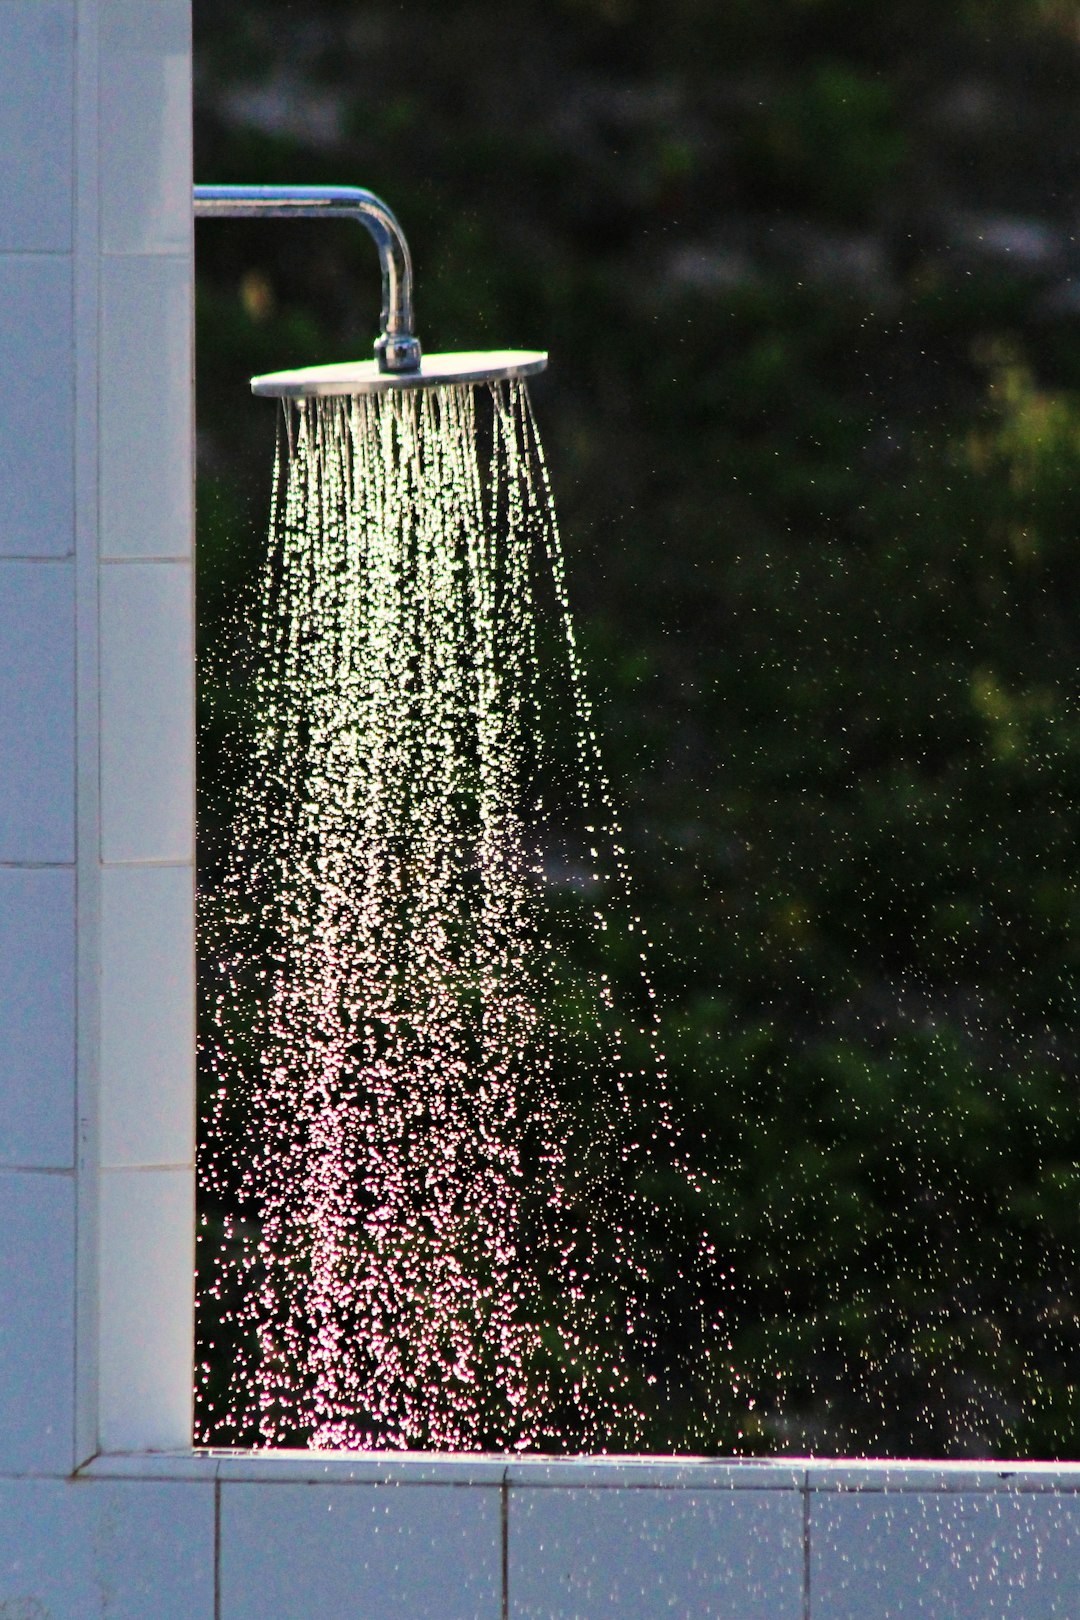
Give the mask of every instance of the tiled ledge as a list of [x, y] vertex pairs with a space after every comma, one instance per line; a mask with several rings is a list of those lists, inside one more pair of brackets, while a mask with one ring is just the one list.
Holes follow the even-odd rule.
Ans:
[[811, 1460], [806, 1463], [807, 1488], [819, 1491], [940, 1492], [978, 1491], [1035, 1492], [1080, 1492], [1080, 1463], [1049, 1463], [982, 1460], [968, 1462], [918, 1461], [854, 1461], [840, 1459], [832, 1461]]
[[1080, 1493], [1080, 1464], [980, 1460], [970, 1462], [791, 1459], [575, 1458], [521, 1458], [486, 1455], [449, 1455], [287, 1451], [247, 1452], [205, 1451], [100, 1454], [78, 1471], [81, 1478], [194, 1480], [269, 1484], [411, 1484], [609, 1489], [778, 1490], [823, 1492], [938, 1493], [973, 1492]]
[[88, 1615], [106, 1589], [122, 1597], [122, 1613], [166, 1620], [264, 1620], [271, 1593], [275, 1620], [350, 1620], [362, 1613], [388, 1620], [612, 1620], [654, 1620], [659, 1614], [737, 1616], [739, 1620], [905, 1620], [915, 1614], [949, 1620], [1073, 1620], [1080, 1583], [1080, 1465], [783, 1459], [547, 1458], [177, 1450], [97, 1456], [75, 1479], [0, 1479], [0, 1598], [0, 1609], [32, 1597], [49, 1614]]

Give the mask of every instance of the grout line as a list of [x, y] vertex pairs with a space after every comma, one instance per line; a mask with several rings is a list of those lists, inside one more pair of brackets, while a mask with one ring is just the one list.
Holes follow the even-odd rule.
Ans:
[[27, 871], [43, 870], [48, 871], [64, 871], [75, 872], [77, 868], [77, 861], [62, 862], [56, 861], [11, 861], [0, 858], [0, 870]]
[[509, 1620], [510, 1609], [509, 1604], [509, 1560], [508, 1555], [509, 1501], [509, 1470], [504, 1470], [501, 1486], [500, 1499], [501, 1523], [501, 1620]]
[[103, 567], [120, 567], [150, 565], [180, 565], [191, 566], [192, 556], [190, 552], [186, 554], [112, 555], [102, 555], [99, 560]]
[[[195, 1471], [179, 1470], [174, 1473], [154, 1471], [145, 1473], [129, 1468], [109, 1468], [110, 1453], [102, 1453], [85, 1466], [89, 1471], [85, 1477], [123, 1481], [137, 1481], [142, 1484], [163, 1483], [200, 1483], [209, 1478], [220, 1484], [256, 1486], [261, 1490], [301, 1487], [305, 1489], [342, 1491], [398, 1488], [404, 1486], [418, 1490], [490, 1491], [499, 1484], [490, 1480], [463, 1480], [415, 1479], [408, 1477], [364, 1475], [354, 1479], [307, 1475], [257, 1477], [252, 1471], [225, 1474], [215, 1473], [208, 1467], [205, 1474]], [[161, 1454], [147, 1452], [146, 1457], [154, 1458]], [[0, 1469], [0, 1478], [6, 1477]]]
[[162, 1162], [127, 1164], [113, 1164], [103, 1161], [100, 1166], [101, 1172], [114, 1174], [174, 1171], [190, 1172], [194, 1170], [194, 1159], [180, 1162]]
[[668, 1494], [675, 1491], [712, 1492], [723, 1494], [790, 1494], [794, 1491], [800, 1491], [801, 1487], [790, 1485], [732, 1485], [727, 1482], [693, 1481], [689, 1482], [660, 1482], [643, 1485], [631, 1479], [581, 1482], [569, 1478], [554, 1482], [514, 1481], [517, 1487], [532, 1492], [559, 1491], [573, 1489], [595, 1491], [612, 1491], [638, 1493]]
[[154, 261], [164, 259], [187, 261], [190, 257], [190, 247], [157, 246], [137, 249], [125, 249], [105, 248], [102, 253], [102, 258], [108, 260], [149, 260]]
[[50, 258], [67, 259], [72, 258], [72, 250], [68, 248], [31, 248], [24, 247], [0, 250], [0, 261], [4, 262], [22, 258], [46, 259]]
[[124, 870], [140, 870], [144, 869], [188, 871], [195, 865], [193, 857], [176, 859], [158, 858], [134, 858], [123, 860], [103, 860], [99, 863], [103, 871]]
[[76, 559], [76, 552], [72, 550], [68, 552], [47, 554], [8, 552], [0, 553], [0, 566], [10, 563], [23, 565], [30, 564], [45, 566], [54, 566], [64, 564], [73, 566]]
[[803, 1506], [803, 1620], [811, 1620], [811, 1565], [810, 1546], [811, 1504], [809, 1477], [808, 1472], [804, 1477], [804, 1484], [802, 1488]]
[[[508, 1521], [511, 1492], [515, 1489], [542, 1490], [577, 1489], [571, 1479], [558, 1486], [514, 1486], [509, 1468], [470, 1478], [446, 1478], [433, 1469], [417, 1478], [412, 1465], [387, 1462], [384, 1472], [368, 1456], [355, 1460], [337, 1455], [328, 1463], [326, 1453], [312, 1453], [311, 1469], [277, 1473], [273, 1454], [197, 1448], [190, 1451], [101, 1452], [79, 1467], [81, 1478], [140, 1479], [148, 1483], [202, 1480], [234, 1484], [256, 1484], [265, 1490], [279, 1486], [336, 1490], [407, 1485], [416, 1489], [500, 1491], [502, 1523], [499, 1530], [504, 1541], [508, 1591]], [[844, 1492], [850, 1495], [887, 1495], [891, 1498], [964, 1495], [988, 1499], [1038, 1496], [1074, 1499], [1080, 1497], [1080, 1484], [1069, 1481], [1001, 1486], [961, 1486], [953, 1490], [927, 1489], [917, 1484], [867, 1492]], [[812, 1545], [811, 1522], [814, 1499], [822, 1494], [820, 1486], [804, 1485], [768, 1488], [789, 1495], [797, 1494], [803, 1499], [803, 1587], [808, 1589], [810, 1573], [808, 1553]], [[642, 1487], [614, 1482], [587, 1487], [591, 1491], [661, 1490], [668, 1498], [688, 1490], [761, 1495], [761, 1487], [681, 1485]], [[175, 1459], [178, 1471], [171, 1473], [152, 1465], [167, 1463]], [[133, 1465], [145, 1459], [151, 1467], [145, 1474]], [[0, 1478], [21, 1476], [0, 1466]]]
[[40, 1175], [73, 1179], [76, 1173], [74, 1166], [66, 1166], [8, 1165], [0, 1164], [0, 1175]]
[[72, 1119], [75, 1155], [74, 1438], [76, 1454], [99, 1449], [99, 1371], [97, 1125], [98, 1048], [97, 945], [99, 886], [96, 862], [99, 844], [97, 688], [99, 671], [98, 605], [99, 467], [100, 185], [100, 17], [81, 3], [75, 7], [76, 69], [73, 133], [73, 404], [75, 417], [73, 451], [75, 583], [75, 749], [74, 768], [76, 851], [75, 898], [75, 1088]]
[[221, 1620], [221, 1481], [215, 1478], [214, 1487], [214, 1518], [213, 1581], [213, 1612], [214, 1620]]

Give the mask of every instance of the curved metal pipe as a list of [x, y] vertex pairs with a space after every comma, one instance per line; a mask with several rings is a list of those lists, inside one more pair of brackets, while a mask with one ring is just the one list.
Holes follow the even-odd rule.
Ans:
[[402, 229], [390, 208], [376, 195], [359, 187], [310, 187], [221, 185], [198, 185], [194, 187], [194, 212], [196, 217], [269, 217], [292, 218], [331, 217], [356, 219], [375, 240], [382, 270], [382, 309], [380, 334], [374, 345], [379, 371], [398, 374], [416, 372], [420, 369], [421, 349], [414, 331], [411, 257]]

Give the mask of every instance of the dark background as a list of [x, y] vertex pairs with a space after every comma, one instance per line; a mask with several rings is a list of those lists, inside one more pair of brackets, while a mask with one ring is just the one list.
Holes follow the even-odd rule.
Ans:
[[[420, 335], [427, 348], [548, 347], [552, 368], [533, 388], [556, 486], [582, 643], [655, 956], [674, 1091], [702, 1132], [717, 1191], [702, 1217], [731, 1266], [732, 1398], [710, 1416], [713, 1452], [1066, 1456], [1080, 1453], [1078, 1250], [1080, 1167], [1077, 1018], [1080, 581], [1080, 38], [1075, 7], [1053, 0], [941, 5], [909, 0], [548, 1], [389, 4], [379, 0], [196, 0], [196, 176], [203, 181], [364, 184], [387, 198], [406, 227], [416, 263]], [[380, 286], [371, 242], [350, 224], [200, 223], [198, 323], [201, 860], [212, 862], [230, 770], [222, 744], [239, 702], [228, 637], [263, 548], [274, 430], [274, 407], [247, 396], [252, 372], [367, 355], [376, 331]]]

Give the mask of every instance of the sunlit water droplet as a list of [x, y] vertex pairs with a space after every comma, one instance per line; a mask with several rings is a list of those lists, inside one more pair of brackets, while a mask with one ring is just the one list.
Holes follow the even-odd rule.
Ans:
[[[651, 991], [579, 664], [546, 468], [523, 384], [311, 402], [288, 408], [252, 654], [254, 700], [249, 760], [222, 869], [201, 903], [200, 935], [212, 992], [200, 1048], [208, 1101], [201, 1127], [199, 1173], [203, 1215], [225, 1223], [201, 1268], [199, 1438], [217, 1443], [357, 1448], [629, 1450], [657, 1431], [655, 1408], [723, 1356], [709, 1289], [710, 1246], [697, 1243], [701, 1276], [672, 1271], [667, 1213], [655, 1187], [684, 1168], [666, 1096]], [[546, 745], [546, 716], [572, 717], [573, 766]], [[621, 1005], [609, 973], [621, 953], [634, 967]], [[213, 1378], [214, 1344], [234, 1345], [227, 1377]]]

